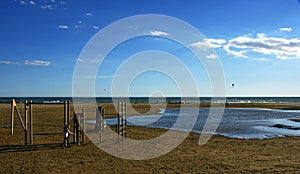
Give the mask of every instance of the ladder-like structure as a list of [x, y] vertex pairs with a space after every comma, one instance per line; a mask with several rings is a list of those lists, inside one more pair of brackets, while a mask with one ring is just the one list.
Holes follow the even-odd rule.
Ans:
[[121, 142], [119, 141], [124, 139], [122, 138], [126, 138], [127, 126], [127, 119], [126, 110], [127, 108], [126, 101], [119, 101], [118, 104], [118, 113], [117, 128], [118, 138], [118, 142]]

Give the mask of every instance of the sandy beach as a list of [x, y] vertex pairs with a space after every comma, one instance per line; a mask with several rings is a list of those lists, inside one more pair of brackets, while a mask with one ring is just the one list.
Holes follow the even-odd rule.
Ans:
[[[34, 133], [34, 141], [32, 145], [24, 146], [24, 132], [16, 116], [15, 119], [15, 130], [13, 135], [10, 134], [10, 104], [0, 104], [0, 117], [1, 121], [0, 136], [0, 168], [1, 173], [276, 173], [296, 173], [300, 171], [299, 161], [300, 141], [300, 137], [290, 137], [255, 140], [236, 139], [219, 136], [214, 136], [203, 146], [198, 146], [199, 134], [195, 133], [191, 133], [181, 144], [170, 152], [160, 157], [147, 160], [128, 160], [115, 157], [101, 150], [88, 140], [83, 144], [79, 146], [73, 145], [69, 148], [61, 148], [63, 123], [63, 105], [33, 105]], [[167, 130], [161, 129], [130, 126], [127, 134], [129, 138], [140, 140], [145, 139], [150, 139], [161, 135]], [[260, 103], [254, 104], [231, 104], [227, 107], [261, 107], [283, 109], [299, 109], [299, 103], [264, 104]], [[136, 104], [132, 107], [141, 113], [153, 114], [158, 112], [161, 106], [157, 105], [148, 113], [150, 106], [146, 104]], [[106, 113], [112, 113], [111, 118], [115, 112], [114, 108], [109, 104], [105, 104]], [[187, 104], [183, 107], [198, 107], [198, 104]], [[19, 104], [20, 111], [22, 115], [24, 109], [23, 105]], [[180, 105], [172, 104], [167, 107], [180, 107]], [[201, 107], [208, 107], [210, 104], [202, 104]], [[129, 110], [128, 113], [134, 115], [135, 112]]]

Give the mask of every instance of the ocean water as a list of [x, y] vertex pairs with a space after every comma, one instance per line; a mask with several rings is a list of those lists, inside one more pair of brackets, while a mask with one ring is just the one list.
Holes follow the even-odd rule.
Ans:
[[[121, 98], [115, 98], [115, 100], [126, 100], [127, 102], [136, 103], [158, 103], [162, 102], [162, 103], [166, 102], [171, 103], [177, 103], [181, 101], [190, 102], [211, 102], [213, 98], [209, 97], [187, 97], [183, 98], [179, 97], [154, 98], [144, 97], [135, 97], [125, 98], [119, 97]], [[293, 102], [300, 102], [300, 97], [227, 97], [226, 100], [230, 103], [272, 103]], [[63, 102], [67, 100], [72, 102], [74, 98], [70, 97], [0, 97], [0, 103], [6, 102], [10, 102], [13, 98], [18, 102], [23, 102], [26, 100], [32, 100], [33, 102], [42, 103], [58, 103]], [[100, 103], [110, 103], [113, 101], [111, 97], [101, 97], [91, 98], [85, 97], [87, 98], [80, 98], [80, 101], [85, 102], [91, 102], [95, 101]], [[224, 102], [224, 99], [219, 98], [214, 98], [213, 102]]]
[[[285, 110], [268, 109], [250, 108], [225, 108], [220, 124], [215, 132], [203, 132], [204, 127], [209, 113], [209, 108], [200, 108], [197, 117], [195, 124], [192, 128], [184, 124], [190, 124], [190, 120], [193, 119], [198, 109], [194, 108], [184, 108], [183, 114], [179, 124], [181, 125], [173, 127], [178, 118], [180, 112], [180, 108], [169, 108], [162, 111], [161, 115], [139, 116], [128, 117], [127, 120], [129, 125], [152, 127], [153, 128], [176, 129], [185, 131], [181, 128], [188, 128], [185, 130], [199, 133], [214, 134], [222, 135], [228, 137], [246, 139], [260, 139], [289, 136], [300, 136], [300, 122], [293, 121], [293, 119], [300, 119], [300, 110], [291, 110], [293, 111]], [[116, 124], [117, 119], [106, 119], [106, 124]], [[214, 125], [214, 122], [210, 123]]]

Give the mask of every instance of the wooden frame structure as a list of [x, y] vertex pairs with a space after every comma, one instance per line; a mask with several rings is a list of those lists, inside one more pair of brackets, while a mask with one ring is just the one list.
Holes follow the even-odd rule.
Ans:
[[85, 141], [84, 135], [85, 129], [85, 108], [83, 108], [82, 111], [82, 113], [78, 113], [74, 112], [74, 132], [73, 136], [74, 144], [80, 145], [80, 143], [84, 143]]
[[[85, 134], [84, 136], [86, 129], [85, 130], [86, 124], [85, 126], [86, 115], [87, 109], [83, 107], [82, 112], [78, 113], [74, 112], [74, 132], [73, 136], [74, 144], [80, 145], [80, 144], [85, 142]], [[104, 123], [104, 106], [101, 106], [96, 108], [96, 118], [95, 128], [95, 132], [98, 132], [100, 137], [100, 143], [101, 143], [103, 139]], [[97, 111], [98, 108], [98, 113]]]
[[66, 101], [63, 103], [34, 103], [31, 101], [28, 102], [27, 99], [24, 103], [24, 122], [23, 120], [20, 113], [19, 109], [15, 100], [16, 99], [12, 99], [11, 104], [11, 135], [15, 134], [14, 133], [14, 120], [15, 110], [21, 123], [22, 127], [24, 131], [24, 142], [26, 147], [28, 144], [28, 114], [29, 116], [29, 136], [30, 144], [33, 144], [33, 111], [32, 113], [33, 104], [44, 104], [42, 105], [51, 104], [64, 104], [64, 126], [66, 126], [70, 121], [70, 101]]
[[104, 106], [101, 106], [97, 108], [99, 112], [96, 111], [96, 120], [95, 129], [97, 133], [98, 131], [100, 138], [99, 136], [100, 143], [103, 142], [103, 135], [105, 123], [104, 122], [105, 117], [104, 112], [105, 114], [105, 110]]
[[127, 110], [127, 106], [126, 101], [119, 101], [118, 104], [118, 109], [117, 126], [116, 126], [118, 137], [118, 142], [121, 142], [119, 141], [124, 139], [122, 138], [126, 138], [127, 134], [127, 113], [126, 115]]
[[[12, 99], [11, 104], [11, 135], [15, 134], [14, 133], [14, 123], [15, 111], [21, 123], [24, 133], [24, 143], [26, 147], [28, 144], [28, 130], [29, 132], [29, 143], [33, 145], [33, 138], [34, 140], [33, 131], [33, 113], [32, 109], [34, 104], [40, 104], [44, 105], [51, 104], [64, 104], [64, 127], [70, 122], [70, 101], [66, 101], [62, 103], [39, 103], [25, 100], [24, 105], [24, 121], [22, 118], [18, 107], [15, 99]], [[85, 138], [84, 134], [85, 130], [85, 113], [87, 109], [83, 108], [81, 113], [74, 112], [73, 122], [74, 130], [73, 140], [75, 144], [79, 145], [85, 142]], [[118, 142], [126, 138], [127, 134], [127, 108], [126, 101], [119, 101], [118, 103], [117, 120], [116, 131], [118, 135]], [[95, 131], [99, 133], [100, 139], [100, 144], [103, 140], [103, 133], [105, 125], [104, 120], [105, 119], [104, 106], [101, 106], [96, 108], [99, 112], [96, 111], [96, 118]], [[29, 128], [27, 127], [29, 123]]]

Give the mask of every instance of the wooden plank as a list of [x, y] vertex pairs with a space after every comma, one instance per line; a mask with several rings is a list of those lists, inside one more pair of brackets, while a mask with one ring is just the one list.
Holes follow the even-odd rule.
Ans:
[[25, 130], [25, 126], [20, 114], [19, 110], [17, 106], [15, 106], [16, 112], [17, 110], [17, 114], [19, 118], [19, 119], [24, 130]]

